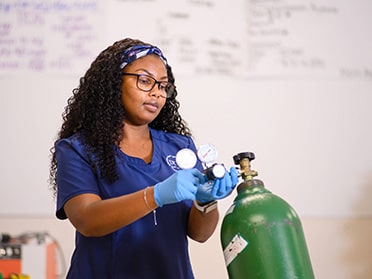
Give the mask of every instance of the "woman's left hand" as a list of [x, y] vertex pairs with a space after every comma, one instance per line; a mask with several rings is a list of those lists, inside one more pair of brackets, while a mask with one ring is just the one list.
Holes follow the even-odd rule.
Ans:
[[207, 181], [199, 186], [196, 195], [196, 200], [202, 203], [210, 202], [211, 201], [224, 198], [228, 196], [232, 191], [235, 187], [238, 181], [238, 175], [237, 171], [235, 167], [231, 167], [229, 172], [226, 171], [225, 175], [221, 178], [218, 178], [213, 181]]

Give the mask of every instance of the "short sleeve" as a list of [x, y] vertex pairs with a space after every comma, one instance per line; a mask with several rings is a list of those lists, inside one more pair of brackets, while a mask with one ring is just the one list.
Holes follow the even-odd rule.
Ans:
[[57, 173], [57, 197], [56, 216], [60, 219], [66, 219], [67, 217], [63, 208], [64, 204], [73, 197], [80, 194], [87, 193], [99, 194], [98, 180], [90, 165], [88, 158], [84, 150], [84, 147], [77, 138], [61, 139], [56, 145]]

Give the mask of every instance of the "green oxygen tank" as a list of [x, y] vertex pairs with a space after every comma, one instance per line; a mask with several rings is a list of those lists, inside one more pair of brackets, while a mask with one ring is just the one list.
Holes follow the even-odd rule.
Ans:
[[238, 194], [233, 203], [227, 211], [222, 222], [220, 237], [229, 279], [313, 279], [314, 275], [304, 235], [301, 222], [296, 212], [286, 201], [266, 189], [262, 181], [254, 178], [258, 173], [250, 168], [250, 163], [255, 157], [254, 153], [248, 152], [238, 153], [233, 158], [235, 164], [239, 164], [243, 182], [238, 185], [237, 190]]

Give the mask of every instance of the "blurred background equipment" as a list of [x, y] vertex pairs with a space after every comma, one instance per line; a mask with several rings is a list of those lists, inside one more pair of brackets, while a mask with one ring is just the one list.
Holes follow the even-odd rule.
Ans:
[[[5, 233], [0, 233], [0, 279], [52, 279], [63, 278], [58, 274], [64, 274], [66, 269], [64, 257], [57, 240], [48, 233], [46, 232], [28, 232], [15, 236]], [[57, 271], [57, 263], [60, 263], [60, 272]]]

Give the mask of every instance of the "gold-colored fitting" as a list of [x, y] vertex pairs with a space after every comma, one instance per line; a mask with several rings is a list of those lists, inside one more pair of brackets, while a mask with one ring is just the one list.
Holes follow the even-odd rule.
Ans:
[[251, 170], [250, 160], [247, 158], [243, 158], [239, 161], [240, 167], [241, 175], [244, 181], [251, 180], [256, 176], [258, 175], [257, 171], [253, 170]]

